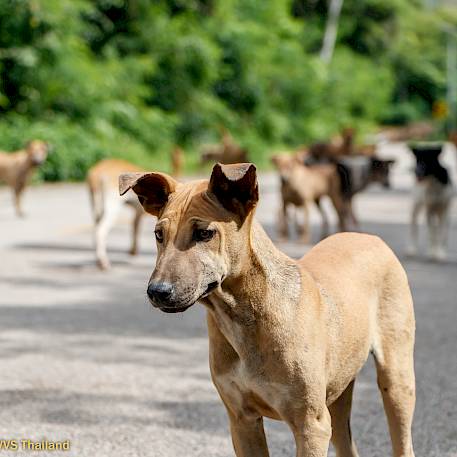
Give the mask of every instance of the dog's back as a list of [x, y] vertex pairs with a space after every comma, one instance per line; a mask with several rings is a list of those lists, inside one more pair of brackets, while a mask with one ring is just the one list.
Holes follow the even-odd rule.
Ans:
[[102, 216], [107, 199], [115, 198], [119, 199], [117, 188], [118, 188], [118, 178], [121, 173], [126, 172], [140, 172], [142, 169], [127, 161], [119, 159], [105, 159], [100, 161], [90, 168], [87, 175], [87, 182], [89, 189], [92, 207], [95, 221], [99, 221]]

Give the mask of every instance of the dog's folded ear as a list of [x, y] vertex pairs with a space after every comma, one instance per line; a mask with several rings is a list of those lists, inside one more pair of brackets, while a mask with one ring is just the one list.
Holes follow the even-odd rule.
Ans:
[[239, 215], [243, 220], [256, 205], [259, 197], [258, 192], [258, 186], [256, 174], [256, 167], [251, 163], [244, 163], [225, 165], [219, 163], [214, 166], [208, 187], [208, 191], [212, 193], [222, 205], [225, 208], [229, 211]]
[[155, 172], [138, 172], [136, 173], [124, 173], [119, 176], [119, 189], [120, 195], [124, 195], [128, 190], [132, 189], [137, 195], [140, 202], [146, 211], [158, 217], [160, 212], [168, 200], [169, 195], [175, 191], [178, 184], [178, 182], [171, 177], [163, 173]]

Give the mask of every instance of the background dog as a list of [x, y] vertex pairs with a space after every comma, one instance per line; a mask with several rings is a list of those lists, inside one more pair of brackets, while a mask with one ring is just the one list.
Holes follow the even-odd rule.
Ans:
[[46, 142], [38, 140], [34, 140], [27, 143], [26, 148], [12, 153], [0, 152], [0, 180], [5, 182], [12, 189], [16, 213], [19, 217], [24, 215], [21, 205], [21, 197], [32, 173], [38, 167], [46, 160], [49, 150], [49, 146]]
[[138, 251], [138, 236], [140, 223], [141, 219], [144, 214], [143, 208], [134, 194], [130, 193], [120, 198], [118, 192], [118, 178], [121, 173], [126, 172], [141, 172], [140, 168], [124, 160], [112, 159], [106, 159], [99, 162], [90, 169], [88, 173], [87, 180], [94, 219], [95, 229], [95, 243], [97, 264], [102, 269], [109, 269], [110, 263], [107, 254], [107, 236], [116, 220], [123, 205], [127, 204], [134, 209], [134, 216], [132, 224], [132, 242], [130, 252], [131, 255], [136, 255]]
[[289, 237], [288, 218], [288, 210], [292, 207], [303, 210], [304, 220], [303, 227], [299, 227], [295, 213], [295, 224], [298, 233], [301, 233], [302, 242], [308, 243], [310, 238], [309, 229], [309, 208], [315, 204], [322, 218], [321, 238], [327, 237], [329, 228], [328, 219], [320, 200], [327, 195], [332, 202], [339, 218], [341, 231], [345, 231], [344, 203], [342, 199], [340, 179], [334, 164], [320, 164], [309, 167], [304, 164], [300, 155], [279, 154], [274, 156], [270, 159], [279, 173], [281, 185], [281, 206], [279, 218], [279, 235], [284, 238]]
[[416, 179], [416, 184], [413, 190], [413, 206], [411, 216], [411, 224], [410, 243], [408, 247], [408, 254], [415, 255], [418, 251], [418, 219], [421, 212], [425, 211], [426, 220], [429, 238], [429, 254], [433, 260], [442, 260], [446, 258], [446, 253], [450, 208], [453, 192], [448, 170], [440, 164], [439, 157], [442, 151], [443, 145], [439, 144], [425, 144], [410, 147], [416, 159], [415, 175]]
[[386, 188], [390, 187], [389, 177], [391, 168], [395, 161], [391, 160], [380, 159], [375, 157], [360, 156], [356, 156], [340, 158], [336, 163], [337, 170], [341, 183], [341, 187], [342, 199], [344, 203], [344, 217], [346, 218], [344, 226], [347, 227], [352, 226], [355, 230], [360, 227], [359, 221], [355, 214], [353, 206], [353, 200], [355, 195], [363, 191], [372, 184], [379, 184]]

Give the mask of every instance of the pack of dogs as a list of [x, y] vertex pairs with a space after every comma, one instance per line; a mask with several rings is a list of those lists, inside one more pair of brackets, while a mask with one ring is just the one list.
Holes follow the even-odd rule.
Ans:
[[[277, 226], [279, 240], [290, 240], [293, 225], [301, 243], [311, 242], [309, 216], [311, 207], [317, 208], [322, 221], [319, 239], [323, 239], [330, 234], [329, 216], [321, 200], [328, 198], [336, 214], [338, 231], [360, 230], [360, 224], [353, 205], [354, 197], [372, 184], [390, 188], [389, 175], [395, 160], [387, 160], [377, 157], [375, 145], [355, 145], [355, 129], [347, 127], [327, 142], [319, 142], [299, 149], [293, 153], [274, 154], [271, 159], [280, 179], [280, 207]], [[415, 184], [413, 190], [409, 240], [406, 252], [412, 256], [420, 254], [418, 218], [424, 213], [429, 236], [428, 256], [437, 262], [447, 257], [447, 243], [453, 188], [449, 173], [438, 160], [443, 148], [443, 143], [418, 143], [409, 147], [416, 160], [415, 173]], [[131, 254], [135, 255], [138, 251], [139, 226], [144, 212], [136, 198], [130, 194], [120, 198], [117, 194], [117, 178], [123, 172], [140, 172], [145, 171], [130, 162], [117, 159], [104, 159], [92, 167], [86, 176], [94, 222], [95, 253], [98, 266], [105, 270], [111, 268], [107, 252], [107, 237], [125, 203], [133, 208]], [[24, 216], [21, 204], [23, 192], [32, 174], [46, 159], [50, 150], [49, 144], [39, 139], [27, 143], [24, 149], [14, 152], [0, 152], [0, 179], [12, 189], [13, 199], [17, 215]], [[249, 160], [247, 150], [238, 145], [227, 129], [220, 127], [221, 143], [203, 146], [201, 153], [201, 163], [218, 162], [224, 164], [245, 163]], [[431, 126], [426, 123], [419, 123], [406, 128], [385, 128], [383, 134], [406, 139], [411, 129], [418, 136], [430, 133]], [[182, 176], [185, 159], [184, 151], [178, 145], [170, 151], [171, 174], [175, 179]], [[457, 132], [449, 134], [449, 139], [457, 148]]]
[[[269, 456], [263, 425], [263, 417], [285, 421], [294, 435], [298, 457], [325, 457], [331, 440], [339, 457], [359, 457], [349, 424], [355, 379], [371, 353], [374, 357], [378, 382], [388, 423], [394, 457], [414, 457], [411, 428], [415, 402], [414, 344], [415, 322], [412, 297], [405, 271], [392, 250], [377, 236], [359, 233], [347, 233], [348, 228], [360, 226], [353, 209], [353, 197], [373, 183], [389, 187], [389, 171], [394, 161], [377, 158], [369, 147], [354, 152], [353, 131], [349, 129], [328, 143], [319, 143], [292, 154], [280, 154], [271, 158], [280, 178], [282, 204], [279, 225], [280, 236], [288, 237], [288, 210], [291, 206], [303, 212], [305, 223], [297, 228], [304, 242], [310, 242], [308, 211], [315, 204], [322, 217], [321, 241], [298, 261], [279, 251], [255, 218], [259, 195], [256, 167], [251, 163], [237, 162], [247, 154], [226, 131], [220, 146], [201, 158], [228, 162], [214, 165], [210, 178], [182, 183], [176, 179], [182, 173], [183, 153], [179, 148], [172, 150], [170, 159], [174, 176], [158, 172], [148, 172], [123, 160], [105, 159], [90, 168], [87, 179], [95, 226], [96, 257], [100, 268], [107, 269], [110, 265], [106, 250], [106, 238], [122, 206], [126, 204], [134, 208], [131, 254], [138, 253], [138, 232], [141, 218], [147, 213], [156, 217], [155, 236], [157, 247], [156, 265], [147, 284], [147, 295], [152, 306], [166, 313], [184, 312], [198, 302], [205, 306], [207, 313], [211, 377], [227, 412], [236, 457]], [[431, 256], [436, 259], [444, 258], [452, 192], [449, 172], [439, 163], [442, 144], [422, 144], [410, 147], [416, 159], [410, 252], [417, 252], [417, 217], [424, 210], [429, 228]], [[12, 189], [17, 212], [21, 214], [20, 197], [31, 172], [45, 160], [50, 146], [33, 140], [21, 152], [0, 154], [0, 176]], [[321, 202], [324, 197], [329, 198], [337, 214], [339, 233], [329, 236], [329, 221]]]

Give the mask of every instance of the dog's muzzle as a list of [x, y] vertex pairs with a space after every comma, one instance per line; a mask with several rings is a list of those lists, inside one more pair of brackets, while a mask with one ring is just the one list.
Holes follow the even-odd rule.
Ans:
[[162, 311], [169, 313], [175, 313], [182, 312], [189, 308], [193, 303], [184, 305], [178, 304], [175, 295], [175, 289], [173, 285], [167, 282], [159, 281], [155, 282], [151, 281], [148, 286], [147, 290], [147, 294], [151, 303], [154, 307], [158, 308]]
[[205, 297], [218, 287], [219, 283], [218, 281], [211, 282], [206, 288], [203, 294], [200, 295], [197, 300], [193, 299], [192, 302], [179, 300], [176, 296], [176, 292], [174, 286], [170, 283], [162, 281], [152, 281], [148, 284], [147, 293], [148, 297], [152, 305], [162, 311], [169, 313], [176, 313], [185, 311], [200, 299]]

